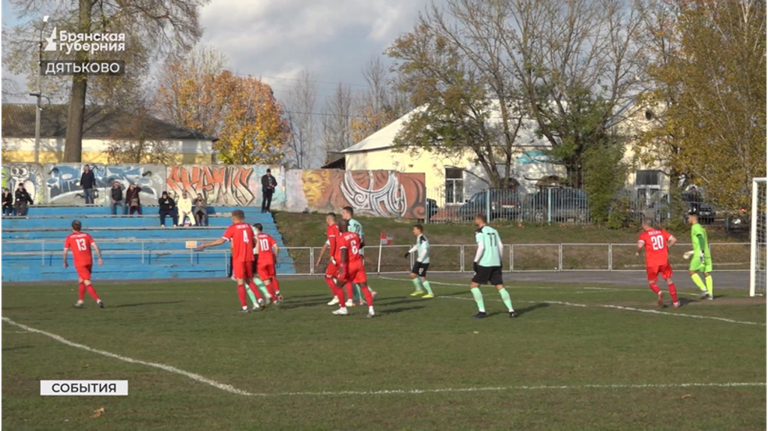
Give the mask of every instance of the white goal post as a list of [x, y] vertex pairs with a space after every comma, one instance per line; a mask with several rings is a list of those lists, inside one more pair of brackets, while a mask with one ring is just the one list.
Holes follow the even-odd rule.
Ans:
[[754, 178], [752, 184], [752, 199], [750, 237], [751, 241], [750, 262], [750, 296], [765, 296], [768, 288], [768, 278], [766, 270], [766, 260], [768, 257], [768, 242], [766, 239], [766, 220], [768, 217], [768, 190], [766, 178]]

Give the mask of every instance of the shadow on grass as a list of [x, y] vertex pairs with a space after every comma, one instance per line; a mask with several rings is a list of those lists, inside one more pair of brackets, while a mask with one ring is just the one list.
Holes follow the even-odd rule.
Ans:
[[34, 346], [28, 345], [23, 345], [21, 346], [12, 347], [6, 348], [2, 348], [2, 352], [9, 352], [17, 350], [27, 349], [34, 348]]
[[395, 314], [403, 312], [421, 309], [426, 308], [423, 306], [415, 306], [413, 307], [402, 307], [390, 309], [387, 309], [382, 311], [378, 311], [377, 314], [384, 315]]
[[[515, 309], [516, 316], [519, 317], [523, 315], [537, 310], [542, 308], [546, 308], [550, 307], [550, 304], [542, 302], [543, 303], [538, 303], [527, 307]], [[497, 312], [489, 312], [488, 317], [499, 315], [503, 315], [507, 316], [509, 312], [503, 311]]]
[[155, 301], [138, 303], [122, 304], [117, 305], [113, 306], [107, 306], [107, 308], [117, 308], [136, 307], [154, 305], [162, 305], [177, 304], [182, 303], [188, 301], [180, 300], [175, 301]]

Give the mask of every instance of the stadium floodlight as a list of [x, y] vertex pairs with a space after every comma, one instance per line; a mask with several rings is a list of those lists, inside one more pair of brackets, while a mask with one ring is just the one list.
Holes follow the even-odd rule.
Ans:
[[750, 263], [750, 296], [765, 296], [768, 289], [768, 279], [766, 271], [766, 260], [768, 257], [768, 242], [766, 239], [766, 220], [768, 217], [768, 183], [766, 178], [754, 178], [752, 185], [752, 199], [750, 236], [751, 240]]

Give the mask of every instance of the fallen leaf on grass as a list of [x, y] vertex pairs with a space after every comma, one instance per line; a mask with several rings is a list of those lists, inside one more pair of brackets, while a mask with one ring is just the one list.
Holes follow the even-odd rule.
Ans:
[[692, 395], [690, 394], [686, 394], [682, 396], [681, 399], [693, 398], [692, 397]]
[[479, 334], [479, 332], [478, 331], [474, 331], [474, 334]]
[[105, 411], [104, 407], [102, 407], [98, 409], [94, 411], [94, 412], [91, 416], [91, 418], [99, 418]]

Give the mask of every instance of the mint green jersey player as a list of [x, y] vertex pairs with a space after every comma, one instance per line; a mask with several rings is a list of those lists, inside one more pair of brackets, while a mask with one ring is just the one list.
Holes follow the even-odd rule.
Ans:
[[477, 264], [482, 267], [501, 267], [502, 244], [497, 230], [487, 225], [486, 225], [479, 228], [476, 232], [475, 238], [478, 245], [478, 252], [479, 256], [476, 260]]
[[[354, 232], [360, 237], [361, 241], [364, 241], [364, 237], [363, 228], [361, 224], [357, 220], [353, 219], [348, 219], [348, 228], [349, 232]], [[360, 249], [359, 254], [364, 257], [364, 249]]]
[[428, 264], [430, 263], [429, 250], [430, 250], [428, 238], [422, 234], [417, 238], [417, 243], [410, 249], [408, 253], [417, 253], [416, 258], [416, 263]]
[[712, 270], [712, 260], [708, 243], [707, 232], [701, 224], [697, 223], [692, 225], [691, 230], [691, 239], [694, 253], [691, 259], [689, 270], [697, 272], [710, 273]]

